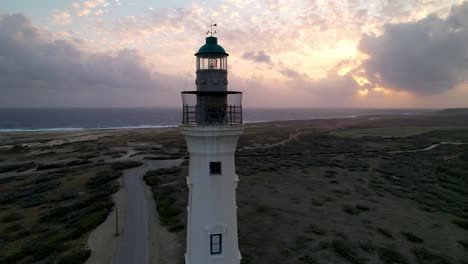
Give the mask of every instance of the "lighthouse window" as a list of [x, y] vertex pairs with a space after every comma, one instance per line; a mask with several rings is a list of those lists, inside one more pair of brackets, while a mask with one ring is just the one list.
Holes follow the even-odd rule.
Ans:
[[223, 57], [219, 58], [220, 57], [211, 57], [209, 58], [197, 57], [197, 70], [227, 70], [227, 58]]
[[218, 175], [222, 174], [221, 163], [222, 162], [211, 162], [209, 163], [210, 175]]
[[211, 235], [210, 236], [210, 253], [211, 255], [220, 254], [222, 253], [222, 234], [213, 234]]

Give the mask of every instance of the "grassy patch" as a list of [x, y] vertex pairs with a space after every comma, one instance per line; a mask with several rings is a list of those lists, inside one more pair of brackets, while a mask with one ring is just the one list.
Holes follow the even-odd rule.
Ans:
[[308, 255], [307, 255], [300, 257], [299, 260], [301, 264], [319, 264], [319, 262], [314, 258]]
[[453, 222], [451, 223], [453, 223], [462, 228], [466, 230], [468, 230], [468, 220], [456, 219], [451, 221]]
[[406, 239], [407, 240], [411, 242], [418, 243], [423, 243], [424, 241], [424, 240], [412, 233], [408, 232], [400, 232], [400, 234], [404, 236]]
[[305, 233], [313, 233], [320, 236], [323, 236], [327, 234], [327, 230], [325, 229], [320, 228], [315, 225], [311, 225], [313, 224], [309, 225], [305, 231]]
[[28, 170], [33, 168], [36, 166], [35, 162], [26, 162], [28, 163], [13, 164], [0, 166], [0, 173], [4, 173], [13, 171], [17, 171], [19, 172]]
[[[89, 167], [75, 171], [69, 171], [58, 173], [11, 178], [0, 181], [0, 190], [2, 203], [7, 206], [7, 212], [3, 214], [2, 220], [16, 223], [1, 230], [2, 249], [0, 253], [0, 263], [56, 263], [61, 256], [67, 263], [83, 263], [87, 258], [83, 252], [75, 254], [76, 250], [84, 247], [86, 242], [86, 236], [106, 219], [113, 206], [110, 195], [118, 189], [118, 183], [114, 180], [122, 173], [109, 170], [109, 165], [102, 165], [95, 167]], [[22, 208], [21, 213], [16, 212], [18, 207]]]
[[111, 165], [112, 169], [117, 170], [123, 170], [138, 167], [142, 165], [143, 165], [143, 163], [138, 161], [125, 161], [121, 162], [118, 162], [114, 163]]
[[391, 231], [387, 229], [383, 228], [377, 228], [378, 233], [384, 236], [385, 237], [392, 239], [394, 239], [394, 237]]
[[1, 220], [4, 223], [15, 221], [23, 218], [24, 216], [21, 214], [16, 212], [12, 212], [2, 217]]
[[161, 224], [167, 226], [170, 232], [178, 232], [184, 230], [185, 226], [185, 222], [184, 207], [186, 204], [187, 188], [183, 177], [180, 176], [184, 173], [183, 167], [173, 167], [171, 168], [163, 168], [156, 170], [147, 172], [144, 177], [145, 182], [150, 186], [153, 193], [153, 196], [156, 202], [156, 208], [158, 212], [159, 218]]
[[413, 247], [412, 252], [415, 256], [418, 262], [419, 263], [423, 264], [427, 263], [448, 264], [452, 263], [448, 257], [446, 256], [433, 253], [428, 250], [424, 248], [414, 248]]
[[385, 264], [407, 264], [408, 262], [404, 256], [393, 248], [389, 246], [385, 246], [387, 247], [380, 247], [377, 249], [378, 255], [381, 261]]
[[460, 244], [468, 251], [468, 240], [462, 241], [461, 240], [457, 242]]
[[82, 251], [75, 252], [64, 257], [60, 259], [57, 263], [58, 264], [78, 264], [85, 263], [91, 254], [91, 251], [89, 250], [80, 250]]
[[343, 241], [337, 240], [333, 240], [331, 244], [334, 251], [345, 259], [350, 263], [355, 264], [365, 263], [365, 261], [358, 257], [356, 252], [354, 250], [351, 245]]

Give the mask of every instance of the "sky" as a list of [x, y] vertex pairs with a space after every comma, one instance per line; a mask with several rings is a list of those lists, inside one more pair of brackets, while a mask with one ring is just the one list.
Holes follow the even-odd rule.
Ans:
[[0, 0], [0, 107], [177, 107], [181, 104], [180, 91], [195, 89], [195, 52], [204, 44], [208, 25], [216, 23], [218, 41], [230, 55], [228, 59], [229, 89], [243, 91], [243, 105], [247, 107], [336, 108], [429, 108], [468, 107], [468, 1], [456, 0], [294, 0], [226, 0], [218, 1], [158, 0]]

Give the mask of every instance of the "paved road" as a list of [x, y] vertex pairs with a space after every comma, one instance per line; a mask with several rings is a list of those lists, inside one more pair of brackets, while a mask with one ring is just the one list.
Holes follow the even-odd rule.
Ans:
[[127, 206], [125, 220], [123, 226], [119, 244], [119, 248], [116, 263], [119, 264], [149, 264], [150, 260], [150, 218], [150, 214], [154, 213], [155, 209], [150, 206], [144, 191], [144, 185], [143, 176], [146, 171], [166, 167], [176, 166], [180, 164], [182, 160], [174, 160], [162, 161], [156, 160], [154, 161], [146, 161], [143, 166], [125, 171], [123, 176], [124, 188], [127, 194]]
[[125, 171], [123, 178], [124, 186], [127, 193], [127, 207], [125, 220], [120, 240], [118, 255], [116, 263], [119, 264], [129, 264], [133, 263], [144, 264], [149, 263], [149, 248], [150, 248], [148, 204], [144, 192], [142, 177], [147, 170], [144, 166], [137, 168]]

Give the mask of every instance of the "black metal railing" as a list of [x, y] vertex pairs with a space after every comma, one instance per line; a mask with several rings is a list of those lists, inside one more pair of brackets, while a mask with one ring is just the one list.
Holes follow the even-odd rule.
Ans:
[[242, 124], [242, 105], [237, 105], [217, 104], [215, 105], [183, 105], [183, 116], [182, 123], [185, 125], [227, 125]]

